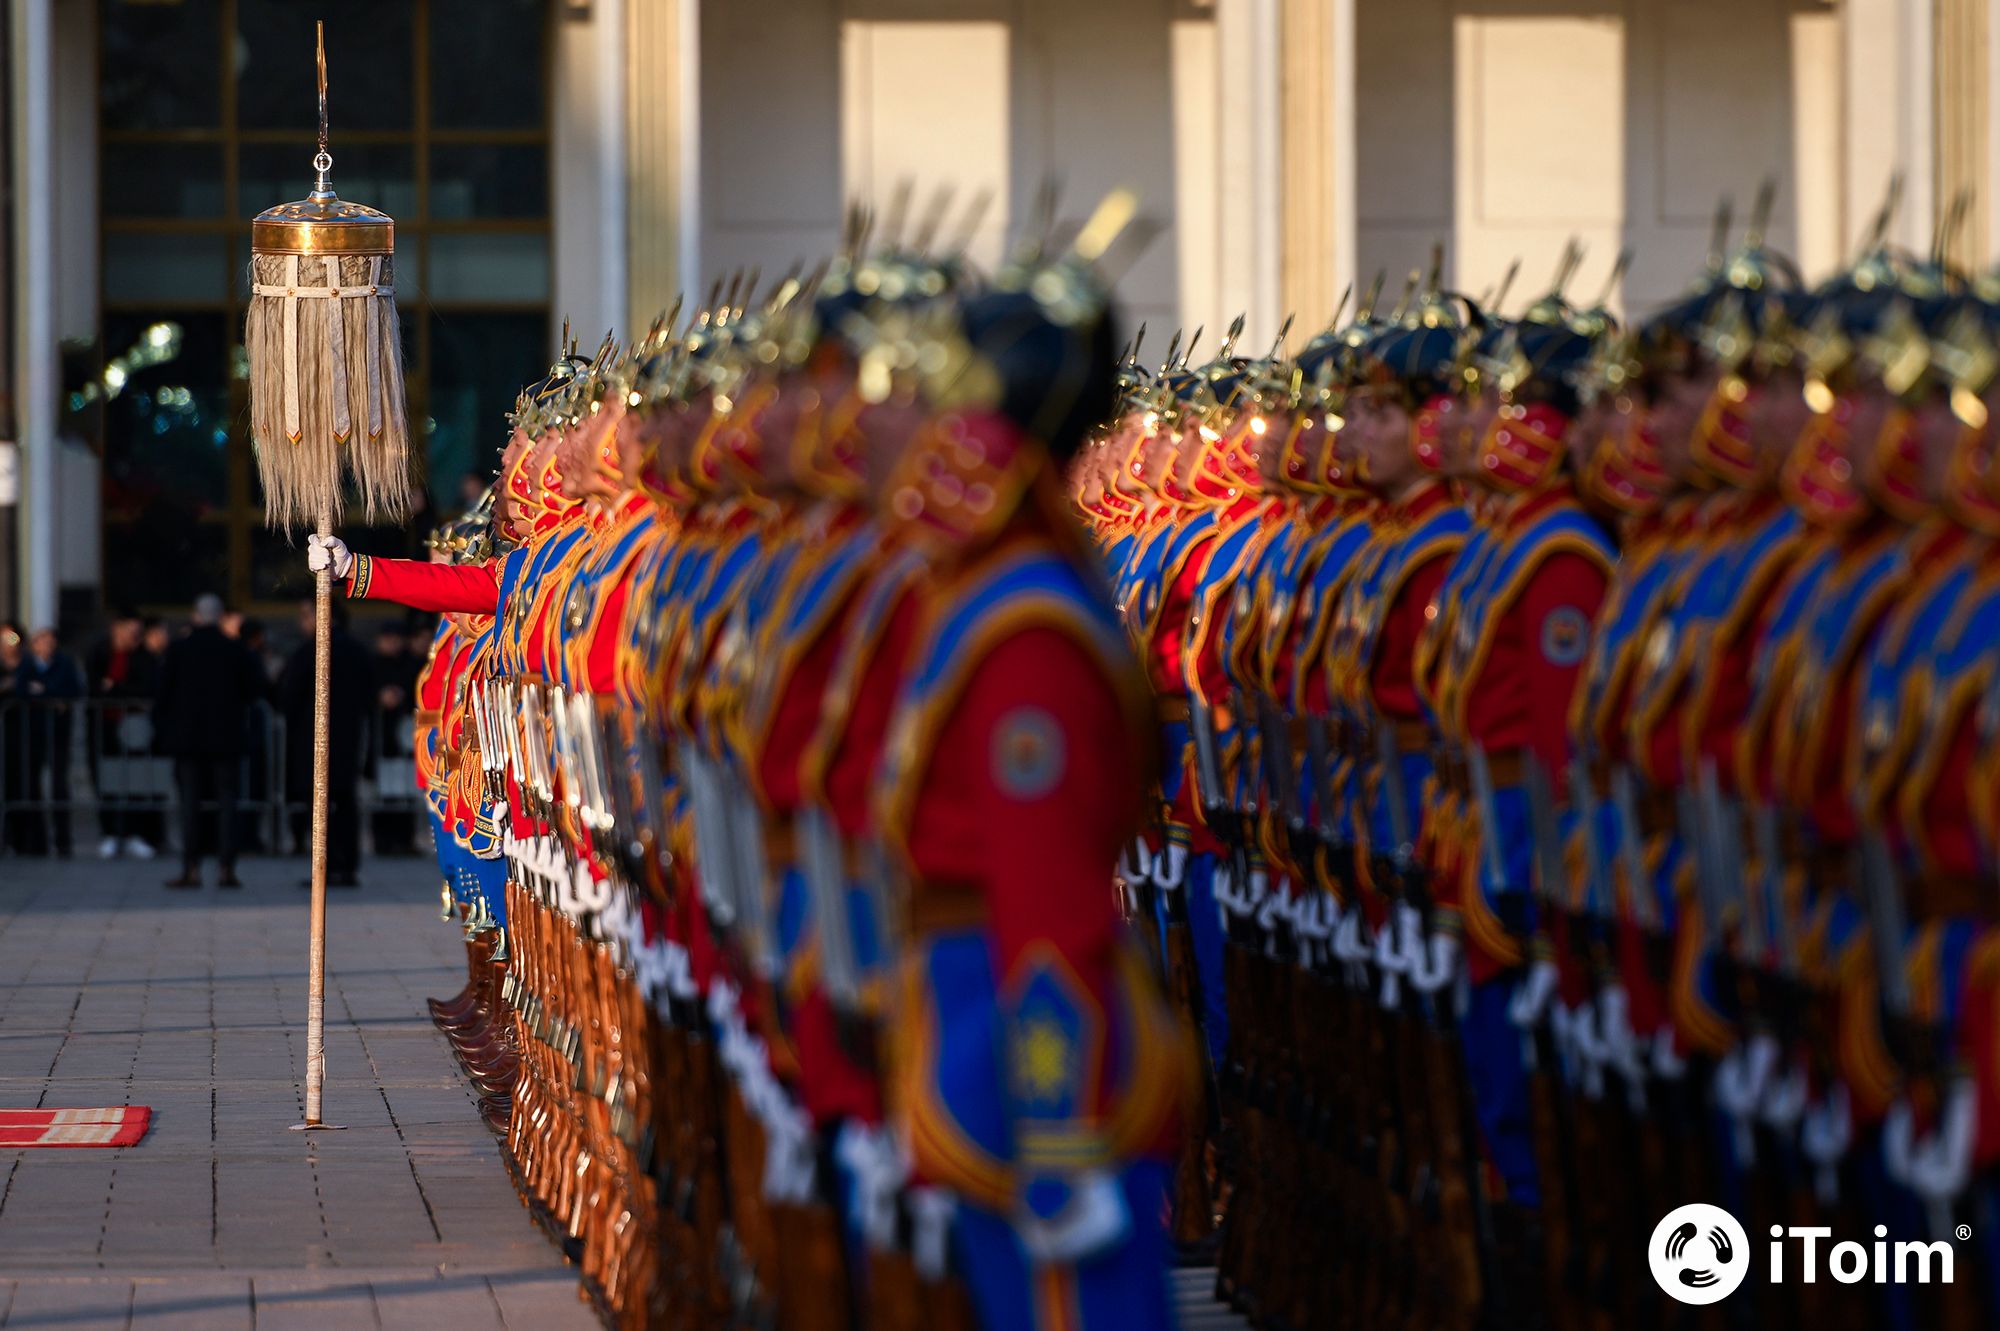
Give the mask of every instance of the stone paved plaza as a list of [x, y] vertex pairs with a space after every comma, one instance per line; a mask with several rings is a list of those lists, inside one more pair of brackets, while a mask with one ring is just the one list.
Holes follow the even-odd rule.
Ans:
[[455, 991], [463, 972], [455, 932], [437, 921], [436, 883], [422, 860], [371, 860], [361, 890], [330, 893], [327, 1118], [348, 1131], [307, 1135], [286, 1130], [301, 1119], [308, 914], [299, 861], [248, 861], [243, 892], [165, 890], [166, 862], [0, 860], [0, 1107], [150, 1105], [155, 1116], [147, 1138], [133, 1149], [0, 1149], [0, 1325], [9, 1328], [591, 1327], [596, 1321], [577, 1299], [575, 1279], [517, 1202], [493, 1141], [424, 1006], [426, 996]]
[[[251, 1328], [530, 1328], [547, 1331], [596, 1327], [570, 1271], [517, 1202], [493, 1141], [423, 1001], [456, 990], [464, 972], [456, 933], [438, 920], [436, 885], [422, 860], [370, 860], [361, 890], [330, 892], [326, 1120], [347, 1130], [309, 1135], [287, 1130], [302, 1117], [307, 916], [300, 861], [247, 861], [242, 892], [164, 890], [167, 864], [0, 858], [0, 1108], [149, 1105], [155, 1113], [149, 1135], [132, 1149], [0, 1149], [0, 1329], [182, 1328], [223, 1331]], [[1185, 1331], [1241, 1326], [1207, 1297], [1212, 1271], [1175, 1273]]]

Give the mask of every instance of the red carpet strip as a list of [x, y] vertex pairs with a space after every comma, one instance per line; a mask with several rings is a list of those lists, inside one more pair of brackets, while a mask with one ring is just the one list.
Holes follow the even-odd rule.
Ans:
[[0, 1109], [0, 1149], [35, 1147], [125, 1147], [137, 1144], [144, 1137], [150, 1122], [151, 1108], [140, 1106], [119, 1106], [102, 1108], [60, 1109]]

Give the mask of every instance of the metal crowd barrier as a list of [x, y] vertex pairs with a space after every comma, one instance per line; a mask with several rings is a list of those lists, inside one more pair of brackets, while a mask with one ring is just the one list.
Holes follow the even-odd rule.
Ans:
[[[158, 751], [152, 701], [112, 698], [60, 699], [0, 698], [0, 854], [93, 853], [102, 839], [138, 837], [163, 856], [179, 850], [180, 811], [173, 758]], [[286, 788], [287, 729], [283, 716], [261, 699], [249, 708], [234, 817], [238, 819], [238, 841], [246, 853], [301, 853], [303, 840], [295, 833], [292, 816], [307, 806], [288, 800]], [[424, 805], [415, 787], [411, 727], [404, 717], [391, 734], [393, 754], [382, 755], [373, 717], [362, 740], [367, 758], [356, 801], [366, 844], [377, 813], [404, 813], [421, 820]], [[204, 799], [203, 812], [219, 813], [215, 799]]]

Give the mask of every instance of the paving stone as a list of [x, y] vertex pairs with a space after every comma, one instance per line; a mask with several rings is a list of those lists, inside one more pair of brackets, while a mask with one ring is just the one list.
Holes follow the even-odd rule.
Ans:
[[10, 1331], [28, 1331], [33, 1328], [60, 1328], [64, 1331], [120, 1331], [129, 1325], [134, 1287], [129, 1279], [104, 1278], [78, 1281], [35, 1279], [18, 1279], [4, 1325]]
[[131, 1314], [133, 1325], [155, 1331], [247, 1331], [254, 1326], [251, 1297], [251, 1282], [247, 1277], [218, 1275], [211, 1277], [185, 1277], [168, 1280], [136, 1280]]
[[575, 1284], [522, 1273], [489, 1276], [488, 1283], [507, 1326], [521, 1328], [574, 1325], [579, 1317], [595, 1322], [585, 1305], [579, 1298]]
[[156, 1115], [146, 1140], [120, 1151], [0, 1150], [0, 1326], [62, 1328], [424, 1327], [591, 1327], [595, 1320], [576, 1296], [575, 1278], [514, 1198], [495, 1145], [422, 1001], [460, 988], [464, 953], [458, 933], [435, 920], [435, 884], [420, 861], [371, 863], [366, 890], [330, 899], [326, 1116], [348, 1132], [304, 1135], [287, 1130], [302, 1117], [307, 917], [295, 860], [248, 863], [245, 892], [170, 894], [129, 866], [0, 859], [0, 1107], [150, 1104]]
[[348, 1280], [336, 1284], [311, 1276], [260, 1276], [252, 1281], [255, 1318], [261, 1324], [308, 1331], [352, 1331], [379, 1327], [372, 1294], [366, 1282]]

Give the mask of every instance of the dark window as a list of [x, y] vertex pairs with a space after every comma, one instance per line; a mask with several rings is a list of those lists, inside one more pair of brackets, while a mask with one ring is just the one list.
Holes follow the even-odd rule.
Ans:
[[[174, 607], [209, 589], [270, 616], [307, 591], [302, 558], [265, 529], [248, 430], [242, 326], [248, 291], [248, 219], [268, 206], [303, 197], [310, 185], [314, 135], [313, 20], [326, 18], [334, 183], [343, 196], [390, 212], [397, 224], [397, 297], [402, 319], [413, 442], [433, 507], [454, 512], [465, 473], [490, 474], [517, 389], [547, 362], [550, 289], [549, 6], [542, 0], [179, 0], [100, 0], [102, 374], [90, 392], [103, 421], [106, 600]], [[358, 513], [350, 515], [357, 541], [388, 550], [401, 533], [361, 533]]]

